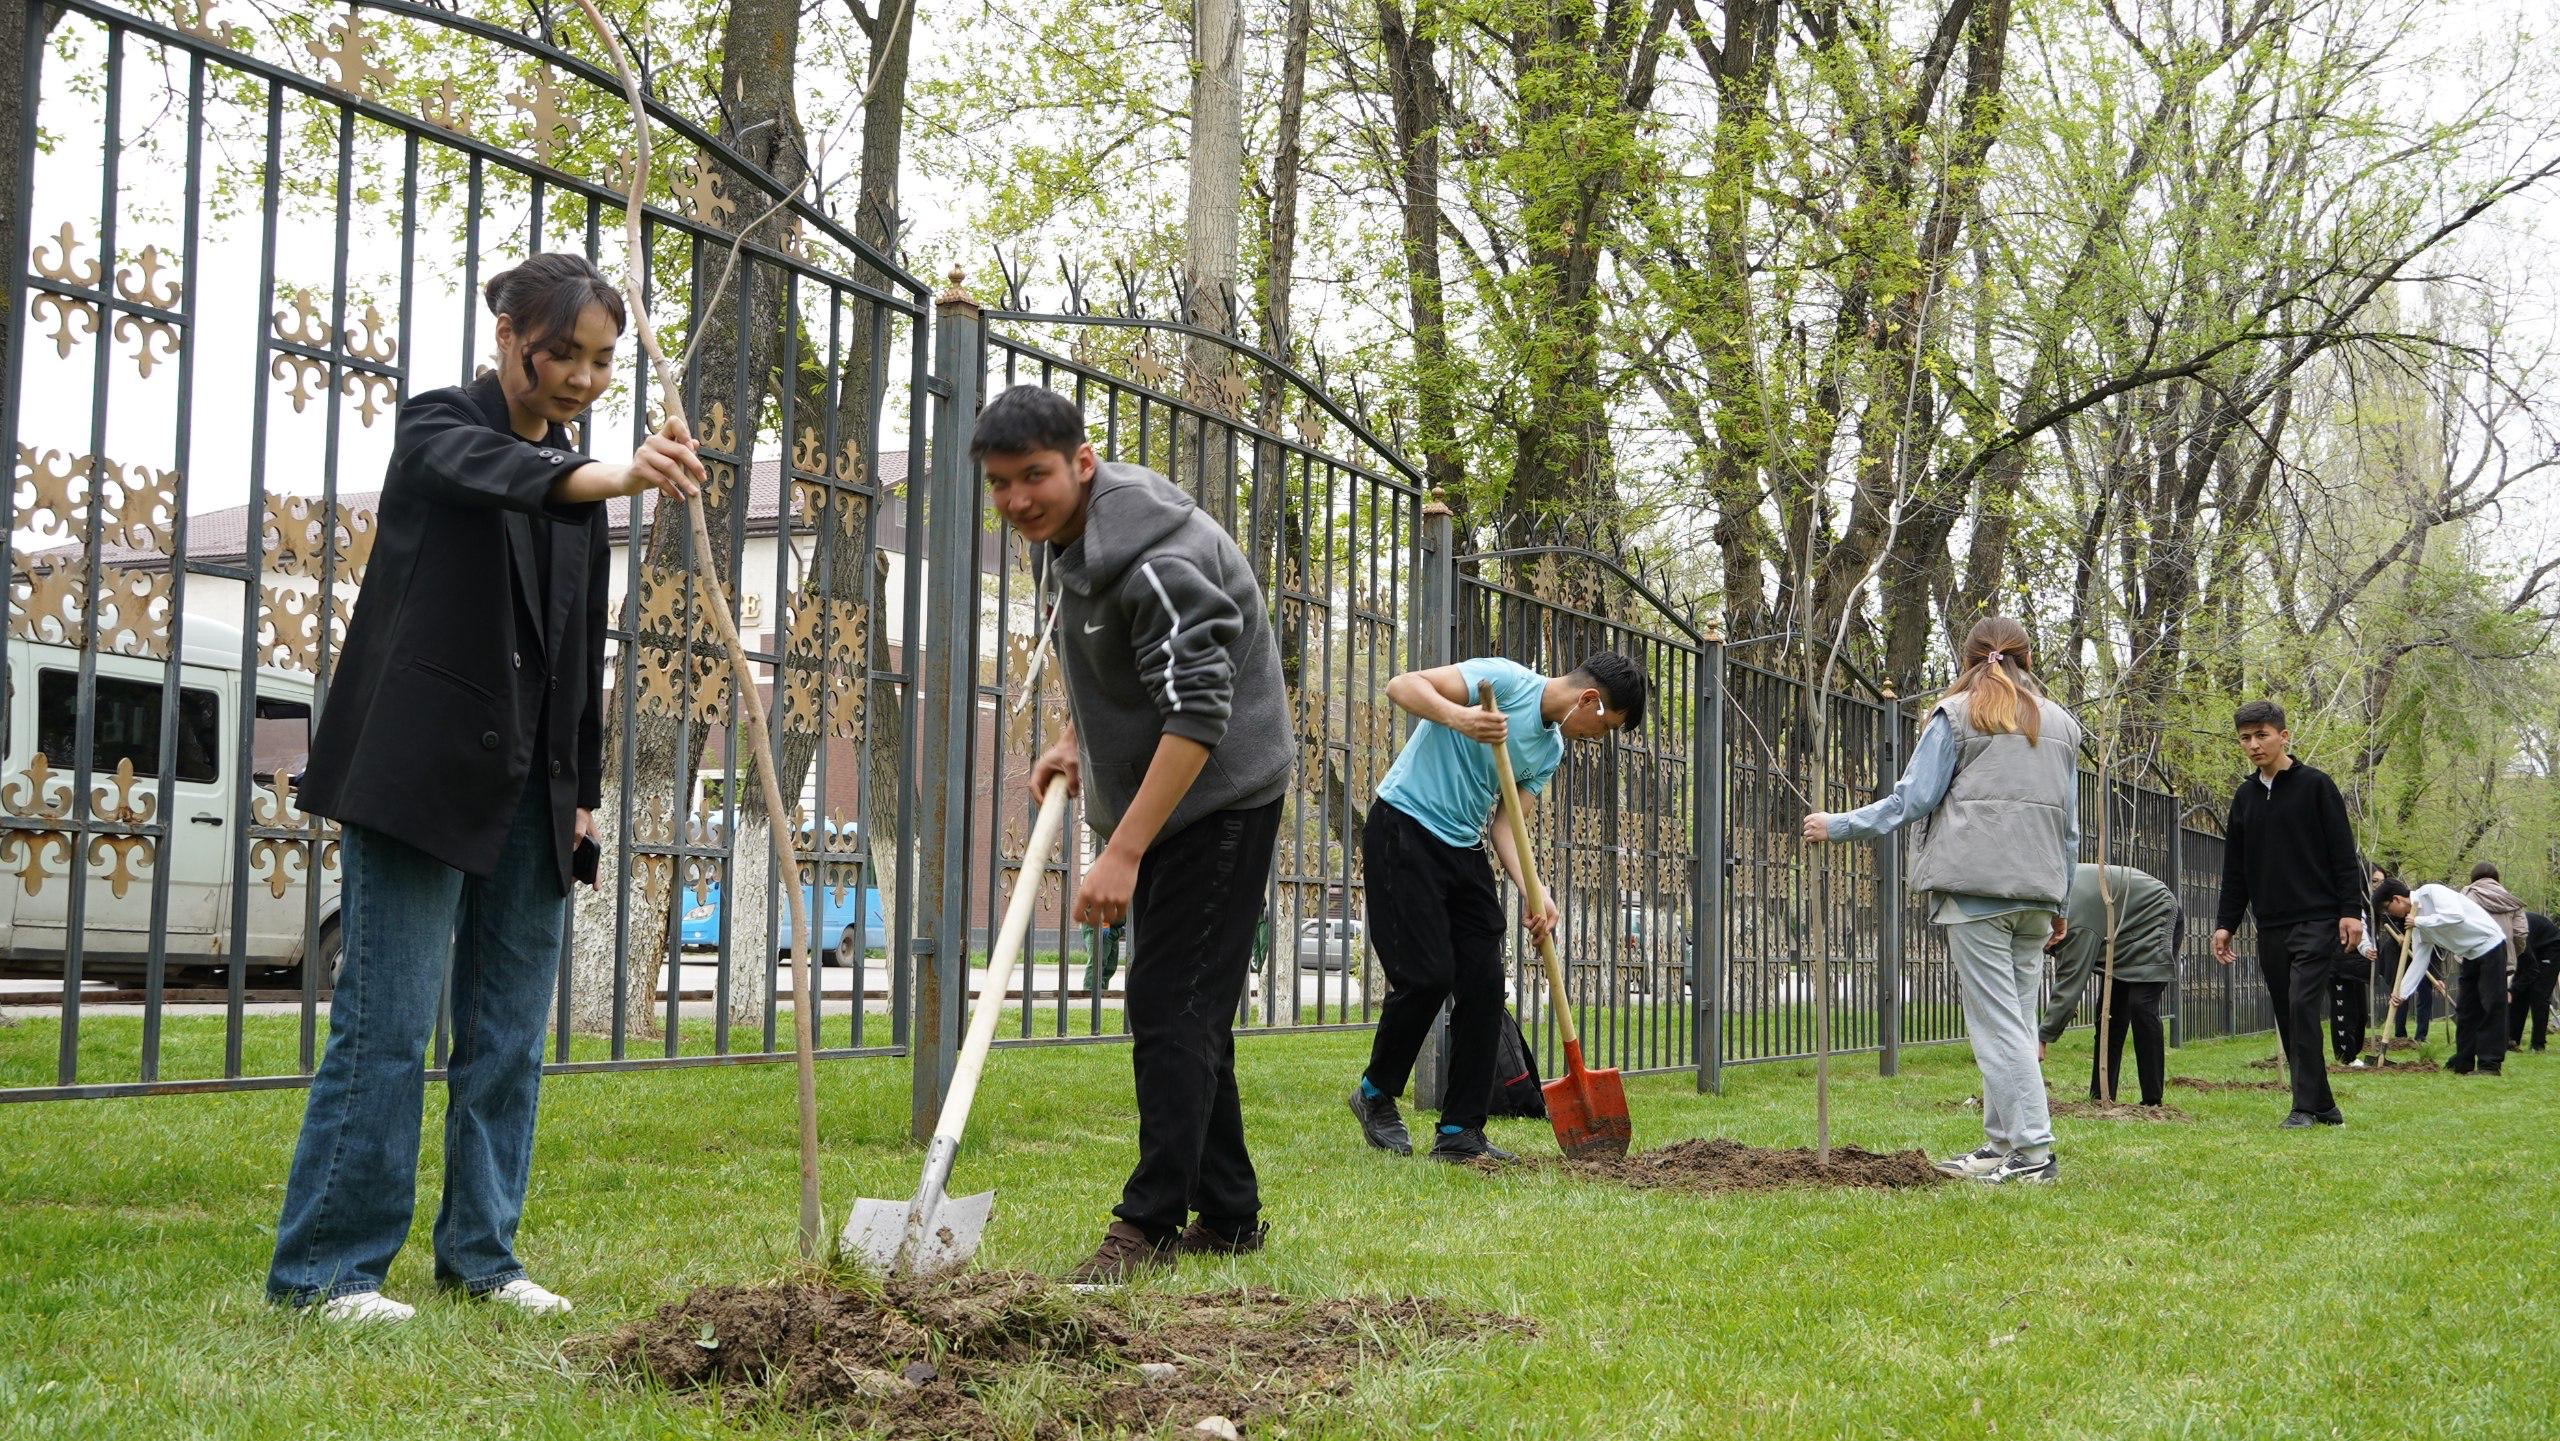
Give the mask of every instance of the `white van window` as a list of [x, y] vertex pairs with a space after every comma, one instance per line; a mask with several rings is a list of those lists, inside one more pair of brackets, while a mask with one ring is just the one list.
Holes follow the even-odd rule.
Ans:
[[254, 779], [261, 784], [280, 772], [289, 778], [301, 776], [307, 764], [311, 729], [311, 708], [308, 701], [261, 696], [256, 699], [252, 747]]
[[[95, 680], [97, 705], [93, 736], [95, 772], [107, 773], [129, 759], [137, 776], [157, 777], [163, 692], [159, 685], [99, 675]], [[177, 747], [178, 779], [189, 782], [213, 782], [219, 778], [219, 707], [214, 692], [184, 687], [180, 693]], [[72, 670], [40, 669], [36, 749], [67, 771], [76, 752], [78, 674]]]

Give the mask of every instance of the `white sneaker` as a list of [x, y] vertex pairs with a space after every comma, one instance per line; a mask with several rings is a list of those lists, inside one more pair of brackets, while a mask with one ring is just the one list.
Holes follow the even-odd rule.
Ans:
[[350, 1323], [402, 1322], [415, 1316], [415, 1307], [383, 1296], [379, 1291], [363, 1291], [340, 1295], [319, 1303], [316, 1308], [317, 1315], [326, 1321]]
[[1999, 1169], [2008, 1161], [2008, 1154], [1987, 1144], [1976, 1151], [1936, 1162], [1934, 1168], [1943, 1173], [1961, 1178], [1978, 1179]]
[[568, 1314], [574, 1309], [568, 1300], [524, 1278], [519, 1277], [483, 1294], [481, 1299], [508, 1305], [530, 1315]]

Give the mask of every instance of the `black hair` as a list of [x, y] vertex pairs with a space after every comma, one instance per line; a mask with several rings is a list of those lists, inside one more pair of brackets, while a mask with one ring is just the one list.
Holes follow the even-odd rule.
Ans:
[[1040, 385], [1022, 383], [997, 394], [979, 412], [968, 450], [973, 462], [992, 454], [1011, 456], [1051, 449], [1071, 460], [1087, 441], [1084, 414], [1074, 401], [1059, 392]]
[[2372, 896], [2372, 909], [2376, 917], [2384, 914], [2391, 900], [2408, 898], [2411, 894], [2410, 888], [2403, 882], [2396, 880], [2387, 880], [2375, 889]]
[[526, 381], [535, 380], [532, 353], [571, 334], [588, 305], [600, 305], [613, 320], [618, 335], [628, 324], [622, 293], [584, 256], [568, 252], [547, 252], [534, 255], [518, 265], [492, 276], [483, 287], [484, 298], [492, 313], [513, 319]]
[[2482, 861], [2475, 864], [2471, 873], [2471, 880], [2475, 882], [2483, 880], [2497, 881], [2501, 879], [2498, 867], [2491, 862]]
[[2261, 699], [2246, 702], [2235, 709], [2233, 723], [2235, 731], [2244, 730], [2260, 725], [2268, 725], [2279, 731], [2287, 729], [2286, 715], [2282, 707], [2274, 701]]
[[1567, 677], [1587, 680], [1603, 692], [1606, 705], [1625, 716], [1623, 729], [1630, 732], [1640, 729], [1645, 715], [1649, 685], [1647, 674], [1632, 660], [1616, 652], [1599, 652], [1586, 657]]

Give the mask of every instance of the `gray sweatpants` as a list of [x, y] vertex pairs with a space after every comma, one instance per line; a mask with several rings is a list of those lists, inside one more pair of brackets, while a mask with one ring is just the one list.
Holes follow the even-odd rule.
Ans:
[[2052, 912], [2022, 911], [1947, 925], [1947, 942], [1959, 980], [1968, 1034], [1982, 1078], [1984, 1123], [1988, 1142], [2002, 1152], [2023, 1152], [2038, 1159], [2052, 1150], [2053, 1137], [2043, 1076], [2037, 1057], [2044, 942], [2051, 932]]

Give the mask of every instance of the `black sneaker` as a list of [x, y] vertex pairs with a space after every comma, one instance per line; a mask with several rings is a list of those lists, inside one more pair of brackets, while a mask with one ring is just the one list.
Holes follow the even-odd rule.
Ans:
[[1260, 1251], [1265, 1246], [1269, 1231], [1268, 1224], [1253, 1224], [1239, 1231], [1229, 1231], [1212, 1226], [1204, 1220], [1194, 1219], [1173, 1245], [1177, 1255], [1238, 1256]]
[[1167, 1268], [1174, 1264], [1176, 1242], [1170, 1237], [1158, 1241], [1132, 1223], [1116, 1220], [1109, 1225], [1095, 1253], [1065, 1276], [1068, 1284], [1086, 1286], [1120, 1286], [1143, 1270]]
[[1519, 1159], [1516, 1155], [1492, 1146], [1480, 1128], [1470, 1128], [1451, 1134], [1438, 1134], [1428, 1155], [1431, 1160], [1450, 1163], [1484, 1163], [1502, 1165], [1516, 1163]]
[[2309, 1113], [2297, 1110], [2289, 1113], [2280, 1124], [2280, 1129], [2305, 1129], [2314, 1127], [2319, 1122]]
[[1363, 1137], [1369, 1146], [1401, 1156], [1410, 1156], [1411, 1139], [1393, 1097], [1382, 1095], [1372, 1098], [1356, 1088], [1348, 1099], [1348, 1105], [1360, 1124]]
[[2320, 1126], [2344, 1126], [2346, 1121], [2341, 1110], [2333, 1108], [2326, 1112], [2317, 1114], [2313, 1118]]

